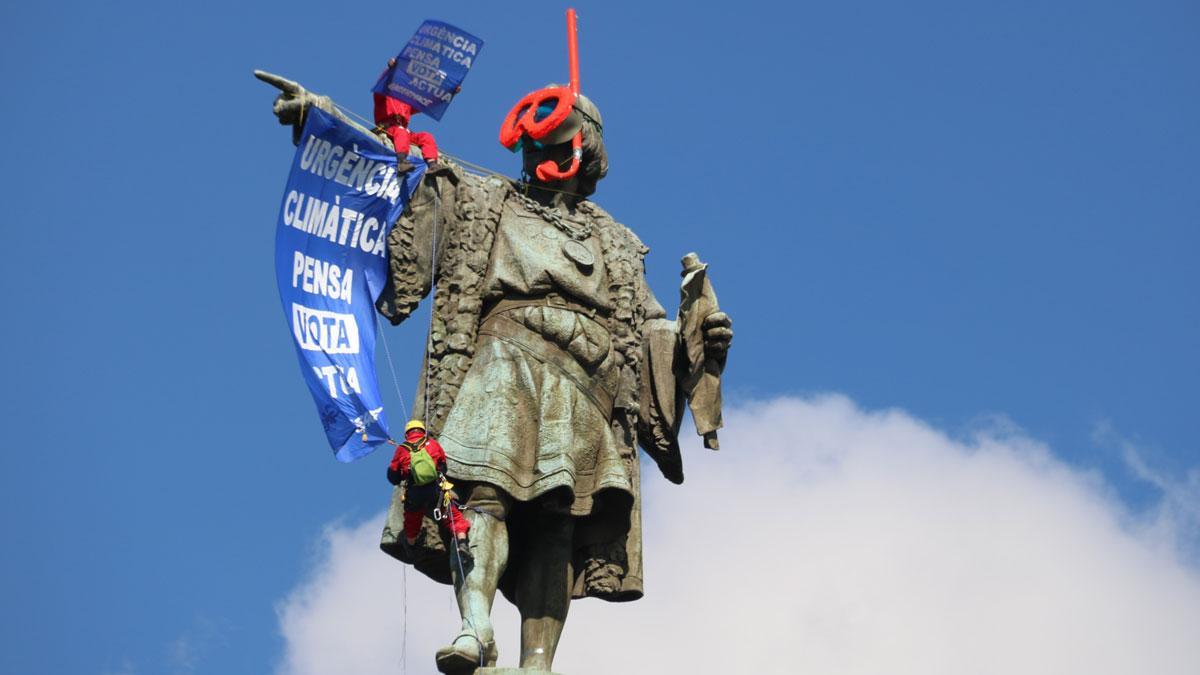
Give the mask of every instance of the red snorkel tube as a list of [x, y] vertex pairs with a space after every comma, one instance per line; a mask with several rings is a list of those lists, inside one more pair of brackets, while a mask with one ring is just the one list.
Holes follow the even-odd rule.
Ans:
[[[534, 140], [540, 140], [561, 124], [569, 116], [580, 93], [576, 17], [575, 9], [567, 9], [567, 27], [570, 86], [538, 90], [527, 95], [511, 109], [501, 127], [499, 138], [501, 145], [514, 150], [525, 134]], [[546, 181], [564, 180], [573, 177], [579, 169], [582, 156], [582, 128], [572, 138], [572, 157], [570, 166], [562, 171], [554, 160], [548, 160], [536, 166], [536, 175], [539, 180]], [[535, 119], [539, 106], [551, 100], [555, 102], [553, 111], [541, 120]]]
[[[545, 181], [568, 179], [576, 174], [580, 166], [582, 154], [582, 127], [572, 139], [572, 157], [570, 166], [564, 171], [560, 171], [556, 162], [549, 160], [538, 165], [536, 169], [536, 174], [539, 179]], [[567, 11], [567, 30], [570, 77], [570, 88], [572, 95], [572, 106], [580, 93], [580, 84], [577, 39], [576, 12], [570, 7]]]

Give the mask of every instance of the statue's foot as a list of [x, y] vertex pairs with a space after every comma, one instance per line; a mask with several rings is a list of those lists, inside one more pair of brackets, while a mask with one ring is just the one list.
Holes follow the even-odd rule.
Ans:
[[462, 631], [451, 644], [438, 650], [436, 654], [436, 660], [438, 671], [447, 675], [459, 675], [472, 673], [477, 668], [481, 666], [494, 666], [497, 658], [497, 653], [495, 641], [481, 642], [470, 631]]

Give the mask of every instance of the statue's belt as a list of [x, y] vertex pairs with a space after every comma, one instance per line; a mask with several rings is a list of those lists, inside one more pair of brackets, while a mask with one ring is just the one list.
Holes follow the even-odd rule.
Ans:
[[520, 304], [515, 300], [511, 306], [504, 307], [505, 301], [501, 301], [488, 313], [479, 331], [480, 335], [500, 340], [521, 349], [540, 361], [554, 367], [575, 384], [580, 391], [593, 403], [607, 421], [611, 421], [615, 392], [610, 392], [600, 375], [608, 369], [600, 368], [595, 375], [589, 375], [573, 356], [557, 345], [531, 329], [505, 315], [508, 310], [538, 304], [545, 306], [545, 302]]
[[545, 295], [533, 296], [509, 296], [485, 307], [483, 324], [492, 316], [516, 309], [531, 306], [560, 308], [582, 314], [594, 320], [607, 319], [611, 312], [605, 309], [588, 306], [556, 293], [550, 293]]

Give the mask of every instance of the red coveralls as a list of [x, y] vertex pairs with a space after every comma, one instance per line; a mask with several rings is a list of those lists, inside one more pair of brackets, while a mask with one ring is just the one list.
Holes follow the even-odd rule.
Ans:
[[438, 152], [436, 142], [432, 134], [425, 132], [410, 132], [407, 128], [413, 112], [411, 106], [399, 100], [374, 92], [374, 120], [392, 139], [396, 153], [401, 157], [408, 155], [411, 145], [418, 145], [423, 158], [428, 162], [438, 161]]
[[[388, 479], [393, 485], [399, 485], [403, 481], [409, 481], [405, 496], [403, 524], [405, 536], [409, 539], [415, 539], [420, 531], [423, 518], [428, 509], [437, 507], [441, 494], [441, 489], [437, 482], [422, 486], [415, 485], [411, 482], [410, 465], [411, 461], [409, 448], [399, 444], [389, 466]], [[471, 525], [452, 501], [449, 507], [449, 526], [454, 535], [467, 534]], [[437, 465], [438, 471], [444, 473], [446, 466], [446, 454], [436, 439], [430, 438], [425, 446], [426, 450]], [[406, 435], [406, 442], [417, 444], [426, 436], [422, 430], [412, 429]]]

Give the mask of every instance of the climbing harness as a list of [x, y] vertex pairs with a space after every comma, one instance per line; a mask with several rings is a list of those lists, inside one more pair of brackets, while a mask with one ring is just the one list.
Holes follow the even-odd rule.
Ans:
[[438, 474], [439, 484], [441, 491], [438, 505], [433, 512], [435, 520], [442, 520], [443, 507], [449, 516], [448, 520], [453, 520], [452, 513], [449, 508], [452, 502], [451, 493], [453, 486], [449, 481], [444, 474]]

